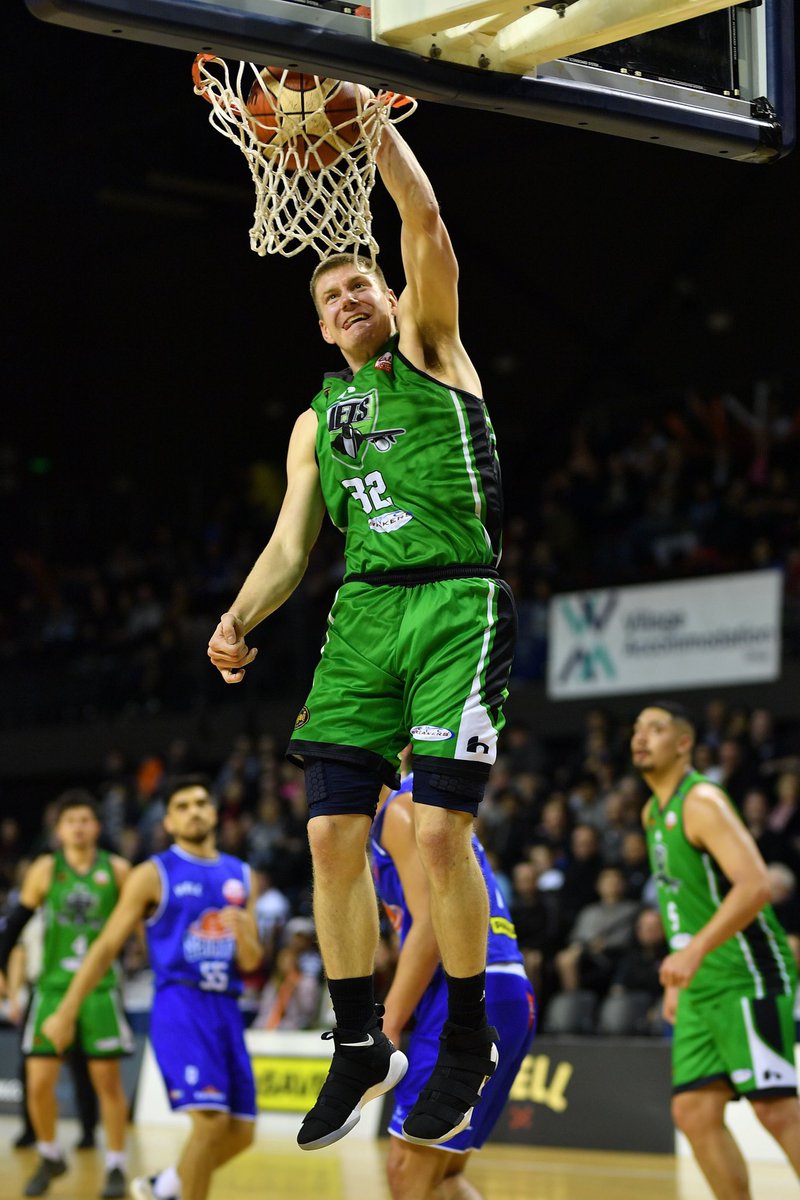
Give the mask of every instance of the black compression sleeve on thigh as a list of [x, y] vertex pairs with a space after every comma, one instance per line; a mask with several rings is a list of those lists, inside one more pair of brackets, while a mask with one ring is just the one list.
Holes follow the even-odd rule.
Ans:
[[0, 970], [5, 974], [7, 969], [8, 959], [23, 929], [34, 914], [35, 910], [19, 903], [7, 917], [5, 926], [0, 936]]
[[414, 768], [413, 797], [415, 802], [441, 808], [468, 812], [475, 815], [484, 793], [486, 781], [483, 773], [477, 775], [473, 772], [444, 770], [432, 765], [434, 761], [429, 757], [425, 766], [419, 766], [415, 759]]
[[364, 815], [374, 818], [380, 792], [381, 782], [377, 776], [364, 768], [334, 761], [305, 757], [305, 785], [310, 817], [325, 815]]

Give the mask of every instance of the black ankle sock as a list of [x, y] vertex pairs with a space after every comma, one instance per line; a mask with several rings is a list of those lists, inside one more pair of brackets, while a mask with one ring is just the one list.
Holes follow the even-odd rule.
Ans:
[[338, 1028], [361, 1031], [374, 1016], [375, 1010], [373, 976], [338, 979], [328, 979], [328, 985]]
[[478, 1029], [486, 1024], [485, 989], [485, 970], [477, 975], [465, 978], [455, 977], [446, 974], [448, 994], [448, 1020], [454, 1024], [470, 1029]]

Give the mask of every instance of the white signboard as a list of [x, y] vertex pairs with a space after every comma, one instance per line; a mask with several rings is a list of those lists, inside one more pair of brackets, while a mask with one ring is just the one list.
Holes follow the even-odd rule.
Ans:
[[782, 576], [779, 570], [766, 570], [694, 580], [557, 595], [551, 599], [549, 611], [548, 694], [557, 699], [596, 697], [614, 694], [774, 680], [780, 673]]

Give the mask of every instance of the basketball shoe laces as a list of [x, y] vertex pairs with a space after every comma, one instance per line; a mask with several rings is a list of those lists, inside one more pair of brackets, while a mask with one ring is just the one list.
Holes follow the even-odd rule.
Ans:
[[366, 1103], [384, 1094], [403, 1078], [408, 1067], [406, 1056], [394, 1046], [382, 1031], [383, 1005], [376, 1005], [374, 1015], [366, 1026], [360, 1030], [333, 1029], [322, 1034], [322, 1040], [333, 1040], [335, 1048], [328, 1075], [315, 1104], [304, 1119], [297, 1137], [298, 1144], [306, 1151], [327, 1146], [343, 1138], [360, 1120], [361, 1110]]

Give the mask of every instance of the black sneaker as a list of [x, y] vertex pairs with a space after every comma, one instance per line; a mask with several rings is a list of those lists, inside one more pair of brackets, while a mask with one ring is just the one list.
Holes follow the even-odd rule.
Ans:
[[93, 1131], [84, 1131], [80, 1139], [76, 1142], [74, 1147], [76, 1151], [91, 1150], [96, 1149], [96, 1139]]
[[498, 1035], [494, 1027], [486, 1026], [476, 1031], [454, 1025], [448, 1021], [444, 1025], [440, 1039], [440, 1049], [432, 1074], [402, 1126], [403, 1136], [412, 1143], [423, 1145], [436, 1145], [445, 1142], [469, 1125], [474, 1107], [479, 1102], [484, 1085], [495, 1071], [499, 1058], [497, 1047]]
[[31, 1129], [24, 1129], [12, 1143], [12, 1147], [16, 1149], [20, 1149], [29, 1147], [35, 1144], [37, 1140], [35, 1132]]
[[302, 1149], [311, 1150], [327, 1146], [343, 1138], [359, 1121], [361, 1109], [365, 1104], [387, 1092], [402, 1079], [408, 1068], [407, 1058], [382, 1032], [382, 1006], [376, 1006], [375, 1016], [366, 1029], [359, 1031], [335, 1029], [322, 1035], [324, 1040], [333, 1039], [335, 1048], [329, 1072], [315, 1105], [305, 1117], [296, 1140]]
[[35, 1173], [28, 1181], [23, 1192], [24, 1196], [40, 1196], [48, 1191], [51, 1180], [65, 1173], [68, 1168], [63, 1158], [53, 1159], [42, 1157]]
[[118, 1167], [113, 1167], [107, 1171], [102, 1191], [99, 1194], [101, 1200], [117, 1200], [126, 1196], [126, 1180], [123, 1171]]

